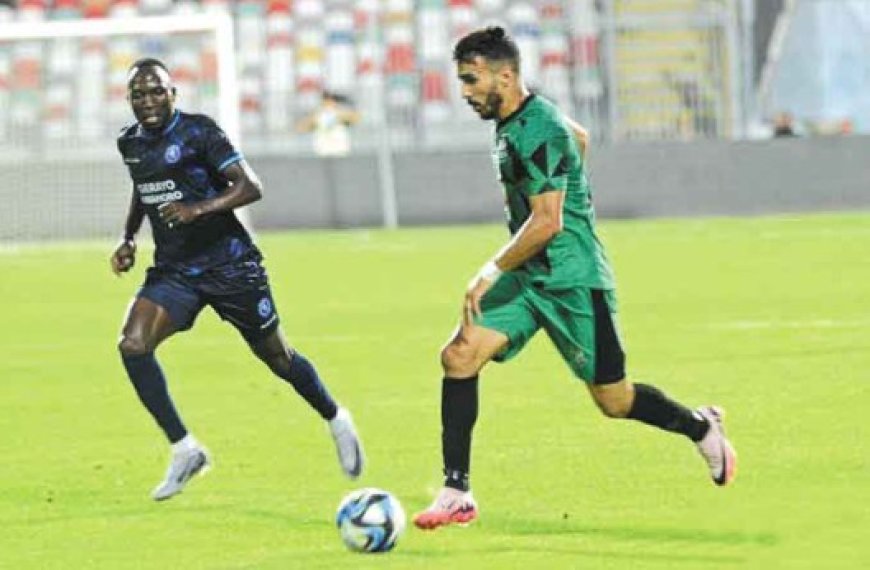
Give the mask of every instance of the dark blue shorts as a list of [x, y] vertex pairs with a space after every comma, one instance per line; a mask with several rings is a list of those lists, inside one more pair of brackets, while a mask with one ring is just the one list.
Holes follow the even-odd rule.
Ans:
[[222, 319], [231, 323], [250, 344], [271, 335], [279, 325], [279, 319], [271, 293], [265, 269], [258, 261], [247, 260], [212, 269], [195, 276], [189, 276], [173, 269], [150, 267], [145, 280], [136, 297], [149, 299], [166, 310], [178, 331], [190, 330], [201, 310], [206, 306], [211, 306]]

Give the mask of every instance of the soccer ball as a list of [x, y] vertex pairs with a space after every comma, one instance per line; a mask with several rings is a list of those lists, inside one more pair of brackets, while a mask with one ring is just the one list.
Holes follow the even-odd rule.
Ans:
[[352, 551], [374, 553], [392, 550], [405, 527], [405, 513], [399, 501], [389, 492], [375, 488], [364, 488], [352, 492], [343, 498], [337, 510], [336, 523], [346, 546]]

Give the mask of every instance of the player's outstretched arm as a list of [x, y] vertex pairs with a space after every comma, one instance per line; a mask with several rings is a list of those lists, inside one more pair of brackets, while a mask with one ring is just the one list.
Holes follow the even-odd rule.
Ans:
[[228, 178], [230, 185], [215, 197], [194, 203], [169, 202], [159, 208], [160, 217], [170, 227], [179, 224], [187, 224], [205, 215], [232, 210], [252, 203], [262, 198], [262, 185], [257, 176], [246, 162], [243, 160], [227, 166], [222, 172]]
[[464, 314], [467, 324], [473, 320], [473, 316], [481, 314], [480, 299], [502, 272], [515, 269], [530, 259], [548, 244], [562, 229], [562, 213], [565, 196], [565, 190], [549, 190], [529, 198], [531, 213], [529, 217], [508, 243], [484, 266], [472, 280], [466, 292], [464, 308]]
[[529, 260], [548, 244], [552, 238], [562, 230], [562, 214], [565, 195], [565, 190], [549, 190], [533, 196], [529, 198], [531, 212], [529, 217], [508, 243], [499, 252], [494, 259], [502, 271], [513, 270]]
[[110, 264], [113, 272], [117, 275], [128, 271], [134, 266], [136, 249], [135, 236], [141, 226], [144, 216], [144, 209], [134, 189], [133, 190], [126, 220], [124, 232], [121, 242], [116, 247], [110, 258]]
[[577, 142], [579, 148], [584, 157], [586, 156], [586, 152], [589, 140], [589, 134], [587, 129], [566, 115], [564, 119], [572, 131]]
[[223, 170], [223, 174], [230, 180], [230, 186], [214, 198], [199, 203], [202, 210], [202, 215], [232, 210], [260, 200], [262, 196], [262, 183], [246, 161], [242, 160], [229, 166]]

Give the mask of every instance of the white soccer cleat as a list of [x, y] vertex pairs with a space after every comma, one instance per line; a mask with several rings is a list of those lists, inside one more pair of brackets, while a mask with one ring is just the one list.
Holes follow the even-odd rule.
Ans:
[[415, 515], [413, 521], [418, 528], [425, 530], [431, 530], [451, 524], [467, 525], [478, 517], [479, 511], [476, 503], [470, 491], [465, 492], [449, 487], [443, 487], [430, 506], [425, 510]]
[[346, 408], [338, 408], [336, 416], [328, 422], [330, 431], [335, 444], [341, 468], [349, 478], [356, 479], [362, 472], [365, 460], [364, 453], [350, 413]]
[[737, 466], [737, 454], [725, 435], [723, 423], [724, 412], [716, 406], [698, 407], [697, 412], [708, 421], [710, 428], [704, 438], [696, 443], [699, 452], [708, 464], [713, 482], [719, 486], [725, 486], [732, 482], [736, 476]]
[[198, 474], [205, 473], [212, 464], [206, 449], [198, 445], [190, 449], [181, 450], [174, 452], [164, 480], [152, 491], [152, 498], [157, 501], [166, 500], [181, 492], [190, 479]]

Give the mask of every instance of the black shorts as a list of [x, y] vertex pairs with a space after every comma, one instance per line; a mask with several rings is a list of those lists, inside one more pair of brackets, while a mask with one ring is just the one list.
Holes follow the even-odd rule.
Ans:
[[146, 279], [136, 296], [149, 299], [166, 310], [177, 329], [183, 331], [190, 329], [204, 306], [211, 306], [222, 319], [231, 323], [250, 344], [271, 335], [279, 324], [279, 319], [271, 293], [265, 270], [258, 260], [244, 260], [225, 266], [208, 270], [196, 276], [187, 276], [176, 270], [153, 267], [148, 269]]
[[598, 385], [615, 383], [625, 379], [625, 355], [623, 351], [612, 310], [607, 298], [607, 292], [597, 289], [591, 289], [591, 295], [595, 324], [595, 373], [593, 384]]

